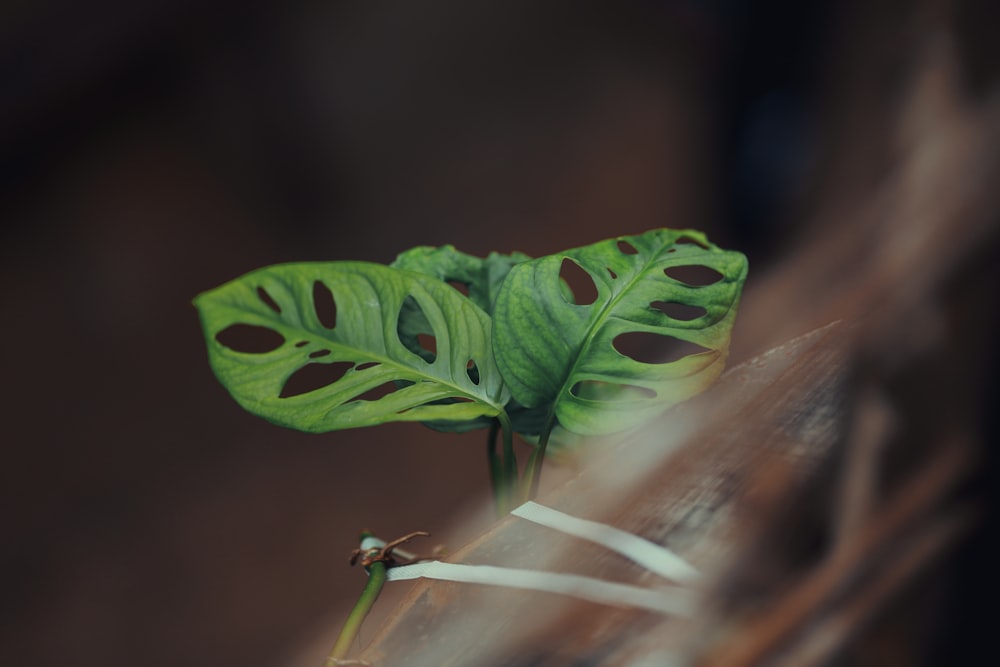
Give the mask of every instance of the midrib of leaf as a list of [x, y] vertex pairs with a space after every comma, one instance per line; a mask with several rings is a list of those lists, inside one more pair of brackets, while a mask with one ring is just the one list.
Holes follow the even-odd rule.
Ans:
[[605, 320], [607, 314], [644, 274], [649, 265], [655, 261], [665, 246], [661, 246], [661, 250], [654, 253], [653, 258], [644, 263], [641, 268], [622, 290], [600, 309], [579, 348], [574, 361], [567, 373], [547, 412], [538, 443], [531, 456], [527, 465], [524, 482], [526, 489], [526, 498], [530, 499], [537, 495], [538, 491], [542, 465], [550, 436], [555, 426], [556, 420], [556, 405], [566, 390], [570, 380], [597, 332]]
[[[399, 361], [344, 344], [330, 339], [320, 334], [301, 327], [301, 318], [296, 313], [296, 319], [300, 322], [296, 325], [292, 326], [278, 317], [270, 315], [261, 317], [263, 320], [280, 325], [278, 329], [285, 328], [302, 334], [306, 337], [317, 337], [330, 347], [357, 352], [369, 358], [374, 362], [389, 366], [399, 372], [410, 374], [419, 374], [429, 381], [446, 386], [462, 396], [479, 403], [485, 403], [499, 412], [504, 408], [492, 399], [486, 400], [480, 395], [470, 393], [460, 386], [433, 375], [423, 373], [415, 368], [404, 365]], [[322, 362], [311, 361], [307, 363], [324, 363]]]
[[641, 279], [649, 265], [655, 262], [665, 247], [673, 243], [662, 245], [660, 250], [656, 252], [651, 260], [648, 260], [623, 289], [618, 292], [606, 305], [601, 308], [581, 345], [573, 363], [566, 375], [562, 384], [553, 401], [546, 417], [546, 429], [550, 430], [555, 420], [556, 404], [567, 389], [568, 385], [583, 357], [600, 327], [606, 319], [606, 316], [631, 288], [637, 282]]

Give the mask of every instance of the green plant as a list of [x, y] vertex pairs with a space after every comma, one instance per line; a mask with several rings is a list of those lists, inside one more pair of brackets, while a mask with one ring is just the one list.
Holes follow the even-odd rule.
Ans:
[[[197, 297], [210, 363], [220, 381], [244, 408], [277, 424], [309, 432], [324, 432], [396, 421], [418, 421], [443, 432], [488, 428], [488, 459], [499, 510], [506, 511], [534, 494], [547, 447], [571, 447], [579, 438], [626, 431], [711, 385], [722, 370], [748, 263], [741, 253], [719, 249], [697, 231], [658, 229], [532, 259], [519, 253], [476, 258], [449, 247], [418, 247], [401, 254], [391, 266], [360, 262], [294, 263], [256, 270]], [[535, 447], [522, 478], [518, 479], [513, 443], [515, 431]]]
[[354, 551], [350, 560], [351, 566], [359, 562], [368, 574], [368, 580], [357, 602], [350, 613], [326, 661], [328, 667], [342, 664], [360, 630], [361, 625], [371, 610], [387, 580], [387, 568], [397, 563], [397, 553], [406, 562], [415, 558], [409, 555], [404, 556], [402, 550], [397, 550], [399, 546], [418, 536], [429, 536], [426, 532], [418, 531], [387, 543], [376, 537], [370, 531], [362, 531], [360, 538], [360, 547]]

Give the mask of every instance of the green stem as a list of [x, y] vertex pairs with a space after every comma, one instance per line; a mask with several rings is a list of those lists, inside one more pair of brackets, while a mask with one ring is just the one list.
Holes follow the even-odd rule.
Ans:
[[487, 444], [487, 453], [491, 485], [497, 513], [501, 516], [505, 513], [505, 509], [507, 502], [503, 470], [500, 456], [498, 456], [496, 438], [501, 423], [495, 419], [490, 425]]
[[528, 461], [521, 487], [521, 496], [522, 502], [534, 499], [537, 495], [540, 481], [541, 473], [548, 441], [556, 422], [554, 412], [549, 417], [541, 433], [537, 444]]
[[368, 567], [369, 577], [367, 583], [354, 607], [350, 613], [326, 661], [326, 667], [335, 667], [348, 653], [358, 634], [362, 624], [378, 597], [387, 578], [387, 571], [385, 563], [381, 561], [376, 561]]
[[516, 459], [513, 447], [513, 429], [509, 417], [505, 411], [501, 411], [497, 416], [503, 435], [503, 487], [502, 512], [506, 513], [513, 509], [510, 505], [517, 487], [518, 471]]

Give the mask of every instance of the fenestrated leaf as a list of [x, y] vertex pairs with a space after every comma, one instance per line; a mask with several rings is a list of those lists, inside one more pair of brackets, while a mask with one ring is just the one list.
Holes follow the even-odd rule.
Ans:
[[[513, 265], [532, 259], [523, 253], [515, 252], [508, 255], [492, 252], [484, 259], [460, 251], [450, 244], [438, 247], [419, 246], [401, 253], [390, 266], [422, 273], [458, 287], [464, 286], [471, 301], [488, 313], [492, 312], [493, 303], [504, 279]], [[418, 335], [429, 333], [429, 324], [418, 308], [408, 301], [404, 305], [399, 324], [400, 338], [406, 347], [417, 354], [427, 357], [427, 352], [419, 346]], [[492, 419], [482, 417], [465, 422], [453, 420], [424, 422], [427, 426], [436, 430], [450, 432], [461, 432], [488, 427]], [[508, 411], [514, 423], [515, 430], [520, 430], [518, 416], [523, 412], [516, 406], [508, 406]], [[468, 370], [473, 379], [478, 376], [479, 370], [477, 366]]]
[[[723, 370], [738, 302], [747, 272], [747, 261], [741, 253], [718, 249], [697, 231], [660, 229], [639, 235], [612, 239], [513, 266], [501, 289], [494, 308], [494, 349], [497, 362], [514, 399], [528, 408], [546, 408], [566, 431], [588, 436], [626, 429], [707, 388]], [[597, 295], [593, 302], [582, 306], [565, 297], [560, 278], [563, 261], [574, 262], [592, 279]], [[634, 335], [692, 347], [674, 351], [679, 358], [657, 363], [627, 349]]]
[[[282, 264], [255, 271], [196, 297], [212, 367], [218, 378], [244, 408], [275, 423], [304, 431], [321, 432], [398, 421], [452, 420], [461, 422], [496, 415], [509, 398], [492, 356], [490, 317], [450, 286], [428, 275], [362, 262]], [[434, 337], [433, 362], [405, 347], [398, 332], [403, 304], [416, 304]], [[289, 379], [317, 372], [329, 372], [314, 387], [290, 389]], [[266, 344], [254, 347], [233, 337], [242, 331], [268, 332]], [[371, 397], [368, 392], [387, 385], [393, 391], [381, 397]], [[479, 375], [471, 377], [467, 368], [471, 361]]]
[[452, 244], [438, 247], [419, 246], [401, 253], [390, 266], [418, 272], [433, 276], [442, 281], [466, 285], [470, 300], [488, 313], [492, 313], [493, 303], [504, 279], [514, 265], [531, 259], [528, 255], [518, 252], [514, 252], [508, 255], [492, 252], [485, 259], [459, 251]]

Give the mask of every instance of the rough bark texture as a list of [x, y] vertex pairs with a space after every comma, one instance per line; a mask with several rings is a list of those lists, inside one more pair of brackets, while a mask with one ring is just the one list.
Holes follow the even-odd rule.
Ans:
[[[715, 388], [626, 442], [603, 448], [599, 457], [539, 502], [574, 515], [603, 521], [670, 548], [709, 573], [720, 573], [733, 555], [731, 535], [753, 503], [755, 476], [760, 465], [784, 465], [783, 475], [800, 482], [812, 477], [843, 435], [846, 370], [844, 352], [850, 338], [849, 328], [840, 322], [798, 338], [730, 371]], [[385, 665], [624, 664], [628, 659], [669, 649], [692, 628], [691, 622], [646, 613], [557, 598], [549, 594], [428, 580], [415, 587], [394, 619], [386, 625], [362, 659]], [[657, 578], [617, 554], [512, 516], [447, 559], [451, 561], [568, 572], [645, 586], [658, 584]]]

